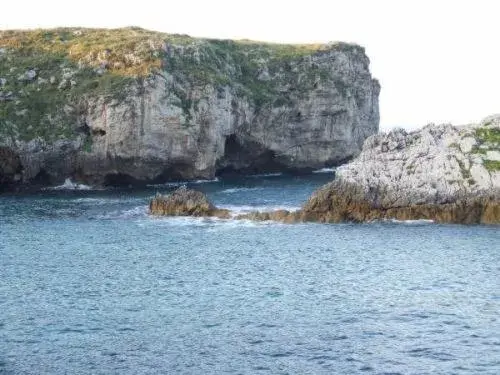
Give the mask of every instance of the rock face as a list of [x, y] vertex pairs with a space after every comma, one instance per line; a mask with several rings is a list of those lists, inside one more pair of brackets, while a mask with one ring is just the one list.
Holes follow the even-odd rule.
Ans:
[[[368, 59], [362, 47], [344, 43], [321, 45], [284, 45], [199, 39], [150, 32], [135, 28], [115, 30], [58, 29], [27, 32], [0, 31], [0, 75], [2, 79], [0, 107], [0, 145], [9, 146], [21, 156], [24, 183], [43, 177], [50, 183], [62, 182], [67, 176], [85, 183], [110, 185], [155, 182], [177, 179], [211, 178], [217, 173], [237, 172], [252, 173], [289, 169], [296, 170], [336, 165], [358, 154], [365, 139], [378, 131], [379, 116], [378, 107], [379, 83], [370, 76]], [[34, 56], [28, 63], [25, 48]]]
[[229, 218], [229, 210], [217, 209], [208, 199], [203, 193], [183, 187], [181, 187], [169, 195], [157, 195], [150, 203], [150, 213], [159, 216], [192, 216], [199, 217], [201, 216], [225, 218]]
[[403, 130], [396, 130], [386, 134], [375, 135], [367, 139], [360, 155], [350, 163], [338, 168], [335, 181], [318, 190], [303, 207], [301, 216], [305, 220], [329, 222], [350, 221], [368, 221], [378, 219], [430, 219], [440, 222], [463, 223], [500, 223], [500, 116], [493, 116], [476, 125], [457, 127], [449, 125], [429, 125], [418, 131], [407, 133]]
[[0, 147], [0, 192], [6, 190], [10, 188], [14, 185], [20, 180], [22, 171], [22, 167], [20, 159], [18, 155], [14, 151], [9, 148], [5, 147]]

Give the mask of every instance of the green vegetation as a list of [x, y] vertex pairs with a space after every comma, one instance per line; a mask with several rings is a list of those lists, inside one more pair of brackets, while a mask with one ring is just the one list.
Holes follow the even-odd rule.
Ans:
[[[362, 49], [357, 46], [344, 43], [325, 45], [289, 45], [243, 41], [197, 39], [184, 35], [172, 35], [149, 31], [134, 27], [119, 29], [97, 29], [65, 28], [46, 30], [20, 31], [0, 31], [0, 80], [0, 129], [0, 136], [26, 140], [38, 137], [51, 141], [75, 136], [74, 128], [83, 112], [82, 104], [87, 98], [103, 97], [106, 101], [118, 103], [126, 99], [132, 85], [139, 82], [145, 77], [162, 72], [173, 75], [177, 83], [167, 89], [179, 98], [179, 103], [188, 124], [198, 103], [186, 94], [191, 88], [212, 85], [217, 88], [229, 86], [240, 96], [248, 97], [253, 103], [257, 110], [266, 106], [278, 107], [292, 103], [294, 99], [304, 96], [321, 81], [331, 80], [330, 72], [325, 68], [312, 64], [308, 56], [330, 50], [341, 50]], [[345, 85], [340, 81], [334, 83], [343, 95], [347, 94]]]
[[471, 178], [471, 174], [470, 170], [466, 168], [464, 162], [456, 158], [456, 160], [460, 168], [462, 176], [464, 179], [468, 179]]
[[[483, 127], [476, 129], [475, 134], [478, 144], [473, 148], [472, 152], [474, 153], [483, 155], [483, 157], [487, 155], [488, 151], [496, 151], [500, 152], [500, 129], [497, 127], [488, 127], [491, 123], [486, 123]], [[491, 160], [483, 159], [483, 165], [488, 171], [493, 172], [500, 171], [500, 161]]]
[[488, 171], [500, 171], [500, 161], [489, 160], [485, 160], [484, 159], [483, 164]]
[[500, 129], [498, 128], [489, 128], [485, 126], [485, 127], [478, 128], [476, 131], [476, 136], [481, 142], [482, 143], [490, 143], [496, 145], [496, 147], [500, 147]]

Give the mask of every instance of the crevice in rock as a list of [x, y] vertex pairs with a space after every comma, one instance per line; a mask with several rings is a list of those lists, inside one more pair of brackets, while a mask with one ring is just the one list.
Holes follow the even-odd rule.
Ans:
[[92, 135], [95, 136], [102, 136], [106, 135], [106, 131], [102, 129], [92, 129]]

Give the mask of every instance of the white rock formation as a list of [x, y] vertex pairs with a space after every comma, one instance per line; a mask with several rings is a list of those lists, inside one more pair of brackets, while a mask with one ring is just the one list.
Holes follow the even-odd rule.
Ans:
[[462, 196], [479, 195], [500, 189], [500, 166], [499, 161], [500, 142], [500, 114], [485, 119], [479, 124], [456, 127], [451, 125], [429, 125], [419, 130], [408, 133], [401, 129], [372, 136], [366, 140], [361, 154], [350, 163], [337, 168], [337, 179], [363, 187], [367, 193], [374, 191], [374, 202], [382, 207], [403, 207], [411, 204], [438, 203], [449, 203]]

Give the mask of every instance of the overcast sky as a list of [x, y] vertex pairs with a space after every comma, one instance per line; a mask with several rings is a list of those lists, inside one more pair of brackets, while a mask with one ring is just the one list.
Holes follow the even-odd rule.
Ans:
[[248, 1], [226, 0], [136, 0], [132, 1], [90, 0], [10, 0], [1, 5], [0, 29], [67, 26], [114, 27], [135, 25], [154, 30], [205, 37], [248, 39], [292, 43], [340, 41], [355, 42], [364, 46], [371, 61], [371, 72], [381, 83], [382, 89], [380, 98], [381, 128], [386, 129], [398, 126], [413, 128], [432, 122], [449, 122], [460, 124], [477, 121], [488, 115], [500, 112], [500, 0], [398, 0], [256, 0]]

